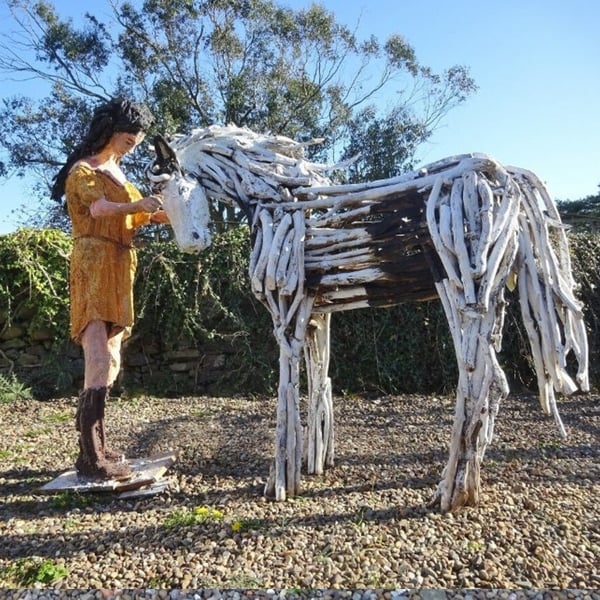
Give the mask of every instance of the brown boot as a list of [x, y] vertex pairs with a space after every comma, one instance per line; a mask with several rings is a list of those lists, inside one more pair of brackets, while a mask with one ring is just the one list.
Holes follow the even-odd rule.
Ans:
[[108, 461], [104, 454], [101, 435], [101, 418], [99, 414], [103, 414], [103, 406], [102, 402], [106, 394], [106, 387], [97, 389], [87, 389], [82, 394], [79, 409], [79, 416], [78, 423], [80, 431], [80, 453], [75, 466], [80, 475], [88, 477], [119, 480], [128, 479], [132, 474], [131, 469], [127, 463], [117, 463]]
[[75, 425], [77, 432], [81, 431], [80, 423], [81, 411], [82, 404], [86, 393], [86, 390], [84, 390], [79, 393], [78, 398], [78, 403], [75, 416]]
[[123, 452], [113, 449], [107, 447], [105, 439], [104, 419], [105, 417], [105, 403], [109, 396], [109, 389], [107, 386], [105, 393], [97, 403], [98, 411], [97, 415], [100, 425], [100, 433], [102, 448], [106, 459], [113, 462], [125, 462], [125, 455]]
[[[109, 388], [99, 388], [93, 391], [99, 392], [104, 389], [106, 390], [104, 397], [101, 402], [98, 403], [99, 408], [100, 428], [100, 433], [102, 448], [105, 459], [111, 462], [125, 462], [125, 453], [107, 447], [105, 442], [104, 421], [105, 402], [109, 394]], [[81, 406], [87, 390], [85, 390], [79, 394], [78, 405], [75, 416], [76, 430], [81, 431], [80, 421], [81, 413]], [[80, 441], [80, 453], [81, 451], [81, 439]]]

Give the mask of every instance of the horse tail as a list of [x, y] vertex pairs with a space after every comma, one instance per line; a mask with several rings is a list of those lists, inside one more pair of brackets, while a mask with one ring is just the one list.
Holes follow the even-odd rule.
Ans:
[[[557, 410], [555, 392], [569, 395], [578, 390], [589, 391], [588, 367], [588, 344], [581, 302], [577, 301], [566, 232], [567, 228], [562, 222], [556, 206], [543, 182], [532, 172], [514, 167], [506, 167], [517, 189], [519, 197], [517, 269], [520, 309], [531, 347], [538, 384], [541, 405], [545, 412], [553, 415], [562, 435], [567, 435]], [[572, 351], [578, 366], [574, 381], [567, 369], [567, 357]]]

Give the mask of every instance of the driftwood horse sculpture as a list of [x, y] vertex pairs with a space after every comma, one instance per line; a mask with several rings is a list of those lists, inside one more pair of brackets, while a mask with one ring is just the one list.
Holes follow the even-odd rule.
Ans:
[[[567, 239], [556, 208], [545, 187], [532, 172], [501, 165], [487, 155], [473, 154], [451, 157], [399, 177], [353, 185], [332, 185], [325, 173], [346, 165], [322, 165], [305, 160], [305, 145], [281, 136], [259, 135], [245, 128], [213, 126], [167, 142], [159, 136], [155, 141], [156, 159], [146, 173], [161, 193], [179, 245], [184, 251], [199, 252], [211, 243], [209, 202], [235, 203], [246, 215], [251, 229], [250, 282], [254, 293], [270, 311], [280, 352], [280, 366], [274, 463], [264, 493], [279, 500], [298, 494], [303, 460], [309, 473], [319, 474], [334, 461], [334, 425], [331, 381], [328, 376], [330, 315], [334, 312], [364, 307], [385, 307], [404, 302], [440, 298], [449, 324], [459, 368], [455, 415], [448, 460], [432, 503], [444, 511], [479, 503], [480, 467], [487, 444], [491, 442], [495, 416], [509, 389], [495, 353], [500, 350], [505, 309], [504, 288], [518, 285], [521, 311], [530, 341], [543, 411], [553, 415], [562, 434], [566, 434], [557, 410], [555, 392], [566, 394], [588, 389], [586, 333], [580, 305], [575, 298]], [[305, 428], [300, 423], [299, 371], [303, 350], [308, 374], [308, 414]], [[567, 372], [567, 355], [573, 351], [579, 369], [573, 377]]]

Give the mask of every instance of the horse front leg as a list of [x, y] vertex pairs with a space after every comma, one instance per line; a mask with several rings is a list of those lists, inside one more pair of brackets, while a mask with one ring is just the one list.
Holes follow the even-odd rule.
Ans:
[[330, 314], [326, 313], [312, 315], [306, 330], [305, 357], [308, 385], [308, 405], [306, 450], [307, 470], [308, 474], [322, 474], [325, 467], [332, 467], [334, 462], [334, 420], [331, 381], [328, 376], [330, 352]]
[[274, 461], [264, 490], [265, 496], [273, 498], [279, 502], [300, 494], [303, 441], [300, 413], [300, 366], [302, 350], [304, 345], [306, 328], [312, 305], [312, 298], [306, 297], [299, 305], [294, 317], [279, 323], [275, 332], [279, 345], [279, 376]]
[[264, 491], [265, 495], [280, 501], [299, 494], [303, 451], [299, 403], [299, 378], [301, 354], [304, 346], [307, 325], [315, 298], [304, 289], [305, 272], [304, 263], [305, 218], [302, 210], [283, 213], [257, 209], [255, 236], [249, 269], [253, 291], [270, 312], [274, 327], [274, 334], [279, 345], [279, 378], [277, 408], [277, 419], [274, 460]]

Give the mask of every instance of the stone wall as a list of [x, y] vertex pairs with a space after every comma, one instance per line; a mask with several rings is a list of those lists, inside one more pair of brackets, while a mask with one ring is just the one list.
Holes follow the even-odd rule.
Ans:
[[134, 336], [124, 344], [123, 365], [120, 381], [124, 387], [143, 391], [147, 388], [169, 394], [200, 393], [210, 391], [214, 385], [228, 377], [228, 366], [232, 359], [233, 349], [225, 344], [211, 343], [200, 346], [192, 340], [180, 341], [176, 347], [164, 348], [157, 342], [148, 342]]
[[[227, 377], [229, 364], [235, 351], [230, 344], [214, 342], [199, 346], [193, 340], [181, 341], [177, 346], [166, 349], [158, 341], [148, 342], [134, 335], [124, 344], [122, 369], [117, 386], [133, 393], [159, 393], [177, 395], [208, 392], [221, 381]], [[33, 389], [35, 395], [47, 397], [76, 394], [83, 384], [84, 361], [81, 348], [72, 342], [64, 340], [54, 340], [48, 330], [40, 329], [29, 331], [29, 315], [23, 314], [10, 324], [0, 321], [0, 373], [7, 375], [14, 373], [23, 384]]]

